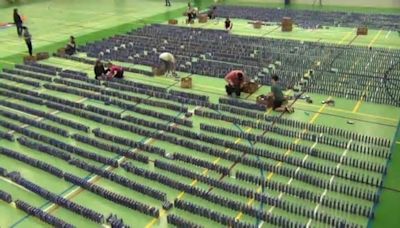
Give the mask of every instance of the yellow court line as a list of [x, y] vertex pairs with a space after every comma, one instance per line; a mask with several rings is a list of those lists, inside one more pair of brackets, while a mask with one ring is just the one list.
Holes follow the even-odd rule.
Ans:
[[[166, 214], [166, 213], [163, 209], [160, 213], [160, 216], [157, 218], [152, 219], [145, 227], [146, 228], [151, 228], [160, 218]], [[180, 199], [185, 195], [185, 192], [183, 191], [178, 194], [177, 198]], [[198, 182], [197, 178], [196, 180], [195, 178], [190, 185], [193, 186], [197, 184]], [[220, 157], [213, 161], [213, 164], [217, 164], [221, 159]], [[208, 173], [209, 169], [205, 169], [202, 173], [202, 175], [206, 175]], [[265, 114], [270, 114], [272, 111], [272, 107], [265, 112]], [[237, 138], [235, 142], [235, 144], [237, 144], [242, 140], [241, 138]], [[251, 128], [249, 128], [244, 132], [248, 133], [253, 129]], [[228, 147], [224, 152], [226, 153], [230, 151], [230, 150]], [[260, 190], [261, 192], [261, 188], [260, 186]], [[242, 216], [241, 214], [240, 218]], [[260, 121], [259, 119], [258, 122]], [[242, 213], [241, 211], [240, 213]], [[254, 199], [253, 200], [254, 202]]]
[[[319, 109], [318, 113], [315, 114], [309, 122], [310, 123], [314, 123], [315, 121], [323, 111], [326, 108], [327, 104], [325, 104]], [[254, 202], [254, 198], [250, 198], [247, 203], [250, 207]], [[271, 180], [274, 175], [274, 173], [272, 172], [267, 176], [267, 180]], [[242, 218], [243, 214], [241, 211], [236, 217], [237, 220], [239, 220]], [[286, 151], [284, 155], [287, 156], [289, 156], [292, 151], [290, 149]], [[298, 138], [293, 142], [296, 144], [298, 144], [301, 140], [302, 139]], [[276, 165], [277, 168], [283, 164], [280, 160]], [[260, 185], [257, 190], [257, 192], [261, 191], [262, 187]], [[303, 133], [307, 132], [307, 129], [305, 129], [304, 128]], [[331, 97], [328, 97], [328, 99], [331, 99]]]
[[358, 100], [355, 106], [352, 111], [352, 113], [357, 113], [359, 110], [361, 106], [363, 99], [362, 97], [360, 100]]
[[10, 64], [11, 65], [15, 65], [15, 63], [8, 61], [4, 60], [0, 60], [0, 63]]
[[368, 45], [368, 47], [370, 47], [375, 43], [382, 32], [384, 30], [379, 30], [379, 31], [374, 37]]
[[[351, 111], [334, 107], [330, 107], [330, 110], [337, 112], [353, 114], [363, 116], [372, 118], [385, 120], [390, 121], [397, 123], [398, 121], [398, 119], [386, 117], [380, 116], [364, 113], [362, 113], [358, 112], [354, 113]], [[319, 107], [319, 105], [310, 104], [306, 103], [296, 103], [296, 106], [302, 106], [315, 107]]]
[[348, 32], [347, 33], [341, 40], [340, 40], [338, 44], [341, 44], [354, 32], [352, 31]]
[[[325, 108], [326, 108], [327, 104], [326, 103], [317, 111], [319, 112], [315, 113], [311, 120], [308, 122], [311, 123], [311, 124], [315, 122], [316, 120], [320, 115]], [[329, 101], [331, 98], [331, 96], [329, 96], [328, 99]]]
[[[359, 110], [366, 94], [367, 93], [371, 83], [371, 79], [363, 92], [360, 98], [357, 102], [355, 106], [352, 111], [353, 113], [357, 113]], [[368, 47], [371, 47], [377, 40], [379, 36], [382, 32], [384, 30], [379, 30], [379, 31], [370, 42], [368, 45]]]
[[366, 95], [371, 83], [371, 81], [370, 81], [365, 89], [362, 94], [360, 98], [360, 100], [358, 100], [354, 108], [353, 107], [352, 113], [356, 113], [358, 112], [360, 108], [362, 103], [363, 103], [364, 99], [364, 98]]

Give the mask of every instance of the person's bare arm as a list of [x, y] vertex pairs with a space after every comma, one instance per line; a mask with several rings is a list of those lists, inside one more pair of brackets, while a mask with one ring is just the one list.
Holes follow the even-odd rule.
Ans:
[[230, 80], [228, 76], [225, 76], [225, 80], [228, 84], [229, 85], [233, 86], [233, 82]]

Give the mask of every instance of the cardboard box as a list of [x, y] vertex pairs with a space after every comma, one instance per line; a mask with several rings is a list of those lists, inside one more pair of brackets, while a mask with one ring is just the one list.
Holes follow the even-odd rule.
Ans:
[[185, 78], [181, 78], [181, 88], [190, 88], [188, 89], [192, 88], [192, 78], [190, 77], [183, 77]]
[[168, 24], [173, 25], [174, 25], [178, 24], [178, 20], [174, 19], [170, 19], [168, 22]]

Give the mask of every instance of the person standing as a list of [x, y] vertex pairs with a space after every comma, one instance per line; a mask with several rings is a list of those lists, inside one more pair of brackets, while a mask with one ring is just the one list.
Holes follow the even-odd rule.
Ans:
[[27, 27], [25, 26], [22, 27], [23, 31], [23, 37], [28, 48], [29, 54], [31, 57], [33, 52], [32, 41], [32, 37]]
[[23, 26], [23, 22], [21, 17], [18, 13], [18, 9], [16, 8], [15, 7], [13, 15], [13, 19], [17, 29], [17, 33], [20, 38], [22, 35]]
[[171, 6], [171, 4], [170, 0], [165, 0], [165, 6]]

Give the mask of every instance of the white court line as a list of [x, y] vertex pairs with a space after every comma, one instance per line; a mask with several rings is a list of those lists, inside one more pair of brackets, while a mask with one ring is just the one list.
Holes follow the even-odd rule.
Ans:
[[391, 30], [386, 34], [385, 39], [387, 39], [392, 31]]
[[[304, 163], [307, 159], [309, 157], [308, 153], [303, 159], [302, 161], [303, 165]], [[288, 180], [287, 185], [291, 185], [291, 184], [293, 181], [293, 177], [291, 177], [289, 181]], [[271, 207], [268, 211], [268, 213], [272, 213], [275, 207], [274, 205], [273, 207]], [[316, 140], [316, 142], [312, 145], [311, 149], [316, 148], [314, 147], [318, 144], [318, 140]], [[295, 171], [295, 175], [296, 174], [300, 171], [301, 167], [298, 166]], [[282, 192], [281, 191], [278, 197], [278, 199], [281, 199], [282, 198], [284, 193]], [[321, 138], [322, 134], [322, 132], [320, 135]]]
[[[346, 148], [342, 154], [342, 155], [338, 164], [337, 165], [337, 169], [339, 169], [342, 162], [345, 156], [346, 156], [351, 144], [353, 141], [354, 140], [350, 139], [347, 144]], [[323, 199], [328, 192], [328, 189], [325, 189], [321, 196], [320, 201], [316, 206], [314, 210], [314, 216], [317, 213], [321, 203], [322, 203]], [[331, 186], [335, 177], [335, 175], [332, 175], [330, 179], [329, 184]], [[312, 221], [311, 217], [308, 222], [306, 227], [309, 228], [312, 222]]]
[[28, 192], [32, 192], [30, 190], [20, 185], [19, 185], [12, 181], [4, 177], [0, 176], [0, 180], [1, 179], [6, 182], [15, 186]]
[[310, 228], [310, 227], [312, 220], [313, 219], [309, 219], [306, 225], [306, 228]]

